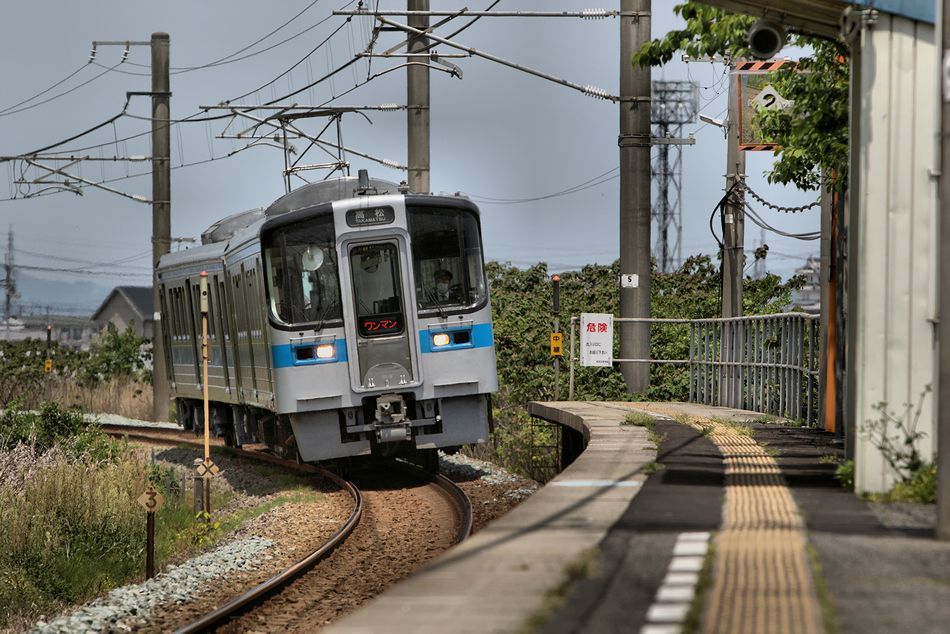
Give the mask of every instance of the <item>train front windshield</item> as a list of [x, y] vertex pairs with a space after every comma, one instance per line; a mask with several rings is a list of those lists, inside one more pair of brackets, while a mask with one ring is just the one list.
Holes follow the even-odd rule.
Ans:
[[322, 323], [342, 319], [338, 267], [336, 262], [333, 217], [330, 213], [274, 229], [264, 237], [264, 248], [271, 313], [274, 319], [281, 324], [290, 325], [309, 323]]
[[486, 300], [487, 288], [484, 273], [478, 221], [474, 213], [468, 210], [436, 207], [409, 207], [408, 212], [408, 225], [412, 246], [417, 306], [422, 311], [462, 310], [479, 306]]

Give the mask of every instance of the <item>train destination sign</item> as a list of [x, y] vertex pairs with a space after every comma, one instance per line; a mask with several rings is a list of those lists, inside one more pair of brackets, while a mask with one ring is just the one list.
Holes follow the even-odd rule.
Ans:
[[388, 206], [382, 206], [365, 209], [352, 209], [346, 212], [346, 222], [349, 227], [357, 227], [387, 224], [394, 222], [395, 218], [395, 213], [393, 208]]
[[613, 314], [581, 313], [580, 337], [581, 359], [581, 366], [590, 367], [610, 367], [613, 362]]
[[368, 336], [394, 334], [402, 331], [401, 322], [395, 318], [367, 318], [360, 321], [360, 333], [363, 337]]

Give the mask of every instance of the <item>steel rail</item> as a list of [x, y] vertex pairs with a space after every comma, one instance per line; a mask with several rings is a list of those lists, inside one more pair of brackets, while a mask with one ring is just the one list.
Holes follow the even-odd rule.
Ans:
[[[298, 463], [272, 455], [233, 448], [227, 448], [236, 453], [260, 461], [291, 467], [297, 470], [322, 475], [348, 491], [355, 502], [355, 508], [348, 520], [328, 542], [292, 566], [202, 617], [176, 630], [174, 634], [187, 634], [211, 630], [273, 594], [313, 567], [328, 555], [349, 536], [358, 524], [362, 514], [362, 497], [360, 491], [350, 482], [327, 470], [311, 465]], [[463, 542], [471, 533], [473, 525], [473, 511], [470, 499], [458, 485], [441, 473], [429, 474], [430, 482], [444, 492], [458, 511], [460, 523], [453, 545]], [[203, 447], [199, 441], [188, 438], [168, 439], [169, 435], [181, 433], [173, 429], [106, 424], [99, 426], [107, 433], [150, 442], [175, 442]], [[410, 463], [400, 463], [413, 469], [422, 471], [419, 467]]]
[[[325, 469], [311, 465], [298, 463], [271, 455], [233, 448], [227, 448], [239, 455], [261, 461], [292, 468], [298, 471], [320, 475], [330, 480], [349, 493], [354, 502], [354, 508], [346, 522], [320, 547], [286, 569], [200, 618], [176, 630], [176, 634], [185, 634], [210, 630], [222, 624], [255, 603], [259, 602], [282, 588], [312, 568], [327, 556], [351, 534], [361, 520], [363, 508], [362, 496], [358, 488], [350, 482]], [[168, 435], [179, 433], [172, 429], [109, 424], [100, 426], [106, 433], [151, 442], [169, 442]], [[174, 442], [203, 447], [203, 442], [178, 437]]]
[[463, 490], [454, 482], [445, 476], [437, 473], [433, 477], [433, 482], [443, 490], [452, 500], [457, 506], [460, 513], [461, 524], [458, 532], [456, 536], [455, 544], [459, 544], [470, 536], [473, 524], [473, 512], [470, 500]]
[[325, 558], [350, 535], [359, 522], [362, 514], [362, 497], [358, 489], [351, 483], [327, 471], [313, 467], [313, 469], [348, 490], [356, 503], [354, 509], [346, 523], [322, 546], [288, 568], [197, 620], [175, 630], [175, 634], [188, 634], [210, 630], [217, 627], [256, 603], [260, 602], [289, 584]]

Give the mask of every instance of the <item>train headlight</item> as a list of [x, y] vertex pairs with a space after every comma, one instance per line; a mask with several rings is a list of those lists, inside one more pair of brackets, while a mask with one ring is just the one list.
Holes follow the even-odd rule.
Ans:
[[321, 344], [316, 347], [316, 357], [319, 359], [331, 359], [335, 357], [335, 344]]
[[449, 345], [451, 341], [450, 335], [447, 333], [438, 333], [434, 334], [432, 338], [433, 346], [438, 347]]

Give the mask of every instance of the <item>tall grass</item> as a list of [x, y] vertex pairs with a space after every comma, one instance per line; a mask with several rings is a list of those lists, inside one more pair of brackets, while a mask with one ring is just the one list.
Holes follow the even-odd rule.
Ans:
[[140, 382], [130, 377], [116, 377], [101, 382], [94, 386], [86, 386], [75, 380], [68, 378], [53, 380], [48, 387], [48, 398], [69, 407], [76, 407], [85, 411], [96, 413], [110, 413], [141, 420], [151, 420], [153, 399], [151, 385]]
[[[0, 417], [0, 610], [0, 627], [23, 625], [36, 616], [52, 614], [65, 605], [83, 602], [106, 590], [141, 576], [144, 559], [145, 531], [144, 511], [135, 502], [149, 481], [151, 467], [122, 442], [110, 440], [97, 430], [84, 427], [81, 412], [64, 410], [51, 403], [42, 404], [39, 413], [20, 410], [15, 403], [7, 406]], [[184, 515], [185, 524], [168, 534], [174, 540], [188, 523], [190, 513]], [[180, 500], [169, 499], [169, 508], [188, 507]]]

